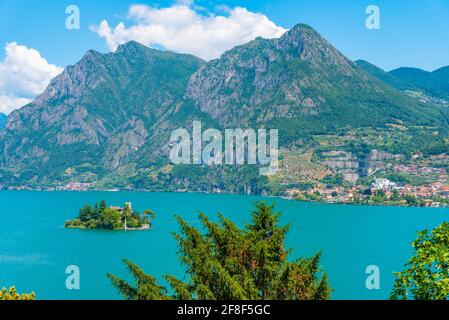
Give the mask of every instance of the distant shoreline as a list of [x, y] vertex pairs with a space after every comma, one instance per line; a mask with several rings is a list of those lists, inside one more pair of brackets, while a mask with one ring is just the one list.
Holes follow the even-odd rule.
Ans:
[[[32, 189], [25, 189], [19, 190], [0, 190], [4, 192], [44, 192], [77, 193], [102, 192], [115, 193], [119, 192], [142, 193], [171, 193], [175, 194], [184, 193], [198, 194], [221, 195], [231, 195], [244, 196], [257, 197], [272, 198], [305, 203], [312, 203], [330, 205], [346, 205], [366, 207], [400, 207], [423, 208], [428, 208], [437, 209], [448, 208], [449, 206], [442, 205], [437, 207], [402, 204], [378, 203], [341, 202], [337, 201], [334, 202], [315, 200], [296, 199], [284, 196], [267, 195], [247, 194], [240, 193], [220, 192], [191, 191], [180, 191], [148, 190], [132, 189], [134, 190], [112, 190], [108, 189], [76, 190], [54, 190]], [[84, 229], [82, 228], [74, 227], [77, 229]]]

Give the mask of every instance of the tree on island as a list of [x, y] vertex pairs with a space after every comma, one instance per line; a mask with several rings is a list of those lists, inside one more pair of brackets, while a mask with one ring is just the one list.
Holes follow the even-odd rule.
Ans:
[[[116, 207], [108, 207], [104, 200], [99, 203], [94, 205], [94, 207], [87, 205], [80, 209], [78, 217], [75, 219], [66, 221], [65, 227], [70, 228], [102, 229], [107, 229], [112, 230], [148, 228], [150, 227], [153, 219], [146, 215], [142, 216], [137, 212], [133, 211], [131, 203], [125, 203], [124, 208]], [[154, 218], [154, 212], [152, 216]]]
[[236, 224], [219, 214], [220, 223], [213, 223], [202, 213], [199, 217], [206, 232], [202, 233], [179, 217], [175, 217], [180, 225], [180, 232], [174, 235], [178, 244], [181, 262], [186, 266], [186, 272], [190, 277], [186, 283], [172, 276], [164, 276], [171, 288], [171, 291], [160, 285], [153, 276], [145, 274], [143, 270], [129, 260], [122, 260], [135, 280], [135, 286], [111, 274], [107, 276], [126, 300], [162, 300], [169, 299], [190, 300], [194, 299], [223, 300], [261, 300], [265, 299], [286, 300], [329, 299], [331, 292], [327, 276], [320, 268], [320, 252], [310, 258], [301, 258], [294, 261], [287, 261], [289, 250], [285, 249], [284, 243], [289, 226], [279, 226], [280, 213], [274, 212], [274, 205], [269, 206], [262, 202], [258, 202], [252, 214], [252, 221], [243, 228], [239, 228]]
[[[123, 226], [122, 221], [122, 217], [119, 211], [111, 208], [105, 208], [101, 215], [101, 220], [100, 224], [102, 228], [107, 229], [119, 229]], [[126, 224], [126, 219], [125, 222]]]
[[426, 230], [418, 233], [418, 237], [412, 244], [414, 251], [413, 255], [405, 266], [407, 267], [404, 271], [395, 273], [396, 279], [391, 296], [393, 300], [401, 299], [405, 300], [409, 299], [424, 300], [445, 300], [449, 299], [449, 223], [445, 222], [430, 232]]

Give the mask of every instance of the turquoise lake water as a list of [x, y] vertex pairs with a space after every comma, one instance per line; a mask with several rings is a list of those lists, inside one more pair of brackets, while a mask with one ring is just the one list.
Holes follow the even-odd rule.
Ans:
[[[120, 261], [123, 257], [130, 259], [158, 278], [165, 274], [170, 274], [183, 277], [183, 269], [176, 256], [176, 244], [170, 233], [178, 229], [173, 217], [176, 213], [192, 224], [198, 224], [197, 212], [202, 211], [212, 219], [216, 219], [216, 213], [220, 212], [240, 224], [248, 221], [253, 202], [261, 199], [276, 203], [277, 209], [283, 212], [282, 223], [292, 223], [287, 240], [288, 247], [293, 249], [291, 258], [312, 254], [318, 251], [323, 253], [322, 264], [330, 279], [333, 292], [332, 299], [385, 299], [389, 297], [393, 279], [392, 272], [400, 270], [411, 254], [410, 242], [415, 238], [417, 230], [432, 228], [449, 219], [449, 209], [351, 206], [305, 203], [272, 198], [262, 198], [246, 196], [197, 194], [191, 193], [86, 192], [82, 193], [53, 192], [1, 191], [0, 199], [0, 287], [14, 285], [22, 292], [35, 291], [38, 299], [119, 299], [120, 297], [105, 277], [108, 272], [127, 278], [127, 273]], [[75, 218], [80, 207], [87, 203], [93, 204], [103, 199], [114, 205], [120, 205], [130, 200], [136, 210], [151, 209], [157, 213], [153, 231], [92, 231], [63, 229], [65, 220]], [[365, 268], [369, 265], [376, 265], [381, 269], [380, 290], [368, 290], [365, 286]], [[77, 265], [80, 269], [81, 290], [67, 290], [65, 284], [66, 276], [65, 271], [68, 265]]]

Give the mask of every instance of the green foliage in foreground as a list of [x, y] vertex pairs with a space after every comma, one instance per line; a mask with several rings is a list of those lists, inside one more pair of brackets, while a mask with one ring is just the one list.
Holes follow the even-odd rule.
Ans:
[[418, 300], [445, 300], [449, 298], [449, 223], [445, 222], [430, 232], [426, 230], [418, 233], [418, 237], [412, 244], [415, 251], [409, 261], [406, 265], [407, 269], [401, 272], [395, 273], [397, 278], [394, 284], [391, 296], [392, 299], [408, 299], [410, 298]]
[[331, 291], [326, 274], [320, 270], [320, 253], [310, 258], [303, 258], [293, 261], [287, 261], [288, 251], [283, 246], [289, 227], [279, 225], [280, 213], [274, 212], [274, 206], [269, 206], [260, 201], [252, 213], [252, 222], [241, 228], [220, 214], [218, 223], [211, 222], [204, 214], [200, 214], [200, 221], [207, 232], [203, 233], [179, 217], [177, 219], [180, 226], [180, 232], [174, 235], [178, 243], [181, 262], [185, 265], [189, 279], [186, 283], [171, 276], [165, 276], [171, 290], [159, 285], [154, 277], [147, 274], [131, 261], [123, 260], [137, 285], [133, 285], [109, 273], [108, 277], [124, 298], [131, 300], [163, 300], [168, 299], [197, 300], [247, 300], [273, 299], [278, 300], [304, 300], [309, 299], [320, 300], [330, 298]]
[[14, 286], [13, 286], [8, 289], [3, 287], [0, 291], [0, 301], [4, 301], [9, 300], [9, 301], [14, 300], [35, 300], [35, 293], [33, 292], [29, 294], [19, 294]]

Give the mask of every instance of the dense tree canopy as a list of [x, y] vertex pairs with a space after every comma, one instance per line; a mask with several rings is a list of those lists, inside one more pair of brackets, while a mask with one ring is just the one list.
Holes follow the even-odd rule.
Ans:
[[94, 205], [95, 206], [86, 205], [79, 210], [79, 216], [75, 219], [66, 221], [65, 226], [71, 228], [103, 229], [115, 230], [129, 228], [142, 228], [144, 225], [151, 226], [152, 221], [155, 217], [155, 213], [150, 210], [145, 210], [145, 214], [143, 217], [137, 212], [133, 210], [130, 203], [125, 203], [123, 208], [113, 207], [108, 207], [104, 200]]
[[395, 273], [396, 279], [391, 296], [392, 299], [442, 300], [447, 300], [449, 297], [449, 223], [445, 222], [430, 232], [426, 230], [418, 233], [418, 237], [412, 244], [414, 251], [413, 255], [408, 262], [404, 271]]
[[280, 214], [273, 211], [275, 206], [269, 206], [260, 201], [252, 213], [252, 219], [250, 223], [241, 228], [220, 214], [218, 222], [212, 222], [202, 213], [199, 217], [206, 232], [202, 232], [189, 224], [181, 218], [177, 217], [181, 230], [174, 235], [178, 243], [180, 259], [186, 268], [189, 279], [185, 282], [170, 276], [164, 276], [170, 286], [170, 290], [158, 284], [155, 278], [147, 274], [131, 261], [123, 260], [136, 282], [135, 286], [113, 275], [108, 275], [112, 283], [126, 299], [134, 300], [193, 299], [253, 300], [266, 299], [284, 300], [309, 299], [329, 299], [331, 292], [326, 274], [320, 270], [320, 253], [310, 258], [303, 258], [292, 261], [287, 260], [288, 252], [285, 248], [284, 243], [289, 227], [279, 225]]

